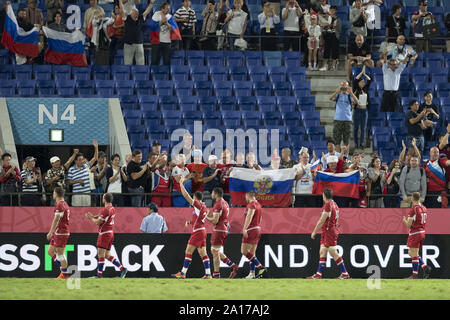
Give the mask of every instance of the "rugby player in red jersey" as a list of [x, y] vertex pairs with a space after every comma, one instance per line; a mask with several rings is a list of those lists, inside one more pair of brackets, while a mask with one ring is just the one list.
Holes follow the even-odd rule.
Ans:
[[[259, 278], [266, 270], [262, 264], [260, 263], [255, 254], [261, 234], [261, 227], [260, 227], [262, 216], [262, 208], [260, 204], [257, 200], [254, 191], [246, 192], [246, 200], [248, 204], [244, 214], [246, 215], [243, 230], [243, 235], [241, 248], [241, 252], [250, 262], [250, 270], [249, 275], [245, 278], [250, 279]], [[255, 275], [256, 268], [258, 273]]]
[[202, 202], [203, 196], [201, 192], [197, 191], [194, 194], [194, 198], [191, 197], [184, 187], [185, 177], [180, 176], [179, 184], [182, 195], [190, 205], [194, 206], [194, 211], [192, 216], [192, 220], [186, 222], [186, 225], [193, 224], [193, 230], [185, 251], [185, 258], [182, 270], [171, 276], [180, 279], [186, 279], [186, 274], [192, 260], [192, 255], [196, 248], [202, 260], [205, 270], [205, 276], [201, 277], [204, 279], [212, 279], [210, 268], [210, 260], [206, 251], [206, 229], [204, 224], [206, 219], [207, 211], [206, 205]]
[[97, 242], [98, 254], [98, 269], [96, 278], [102, 278], [103, 271], [105, 262], [105, 258], [121, 270], [120, 278], [125, 278], [127, 271], [117, 259], [113, 256], [110, 253], [114, 238], [113, 225], [114, 227], [114, 218], [116, 213], [115, 209], [112, 205], [113, 197], [112, 193], [105, 193], [102, 198], [102, 200], [104, 207], [99, 215], [93, 216], [90, 212], [86, 213], [86, 217], [94, 223], [99, 226], [99, 233]]
[[317, 233], [321, 228], [320, 255], [319, 266], [317, 271], [314, 275], [307, 278], [308, 279], [321, 279], [323, 271], [326, 263], [327, 253], [329, 253], [335, 261], [341, 271], [341, 275], [336, 279], [349, 279], [350, 277], [345, 267], [343, 259], [339, 255], [336, 250], [338, 235], [338, 229], [339, 209], [333, 198], [332, 189], [325, 189], [323, 193], [323, 198], [324, 204], [321, 215], [311, 236], [314, 240]]
[[57, 278], [59, 279], [63, 278], [65, 279], [69, 277], [67, 269], [68, 265], [67, 260], [64, 253], [66, 244], [70, 234], [69, 227], [69, 222], [70, 210], [68, 205], [64, 199], [64, 190], [60, 187], [55, 187], [53, 194], [53, 199], [55, 200], [56, 204], [54, 211], [54, 218], [49, 233], [47, 234], [47, 238], [50, 242], [48, 249], [48, 253], [56, 264], [60, 267], [61, 273]]
[[424, 273], [423, 278], [429, 278], [431, 271], [431, 267], [427, 266], [419, 255], [419, 251], [424, 241], [425, 237], [425, 228], [427, 217], [427, 208], [420, 203], [420, 193], [415, 191], [412, 195], [412, 207], [408, 214], [408, 218], [403, 217], [403, 223], [410, 229], [408, 238], [407, 242], [407, 246], [409, 250], [408, 253], [412, 259], [413, 273], [408, 279], [417, 279], [419, 271], [419, 265], [423, 269]]
[[221, 249], [225, 244], [228, 235], [229, 223], [228, 219], [229, 213], [229, 205], [223, 198], [223, 188], [217, 187], [213, 189], [211, 197], [216, 201], [213, 209], [213, 213], [206, 216], [206, 219], [215, 225], [213, 231], [211, 238], [211, 250], [213, 255], [214, 269], [213, 278], [220, 278], [220, 261], [222, 261], [230, 267], [232, 271], [229, 278], [234, 278], [236, 275], [239, 267], [234, 263], [224, 254], [220, 252]]

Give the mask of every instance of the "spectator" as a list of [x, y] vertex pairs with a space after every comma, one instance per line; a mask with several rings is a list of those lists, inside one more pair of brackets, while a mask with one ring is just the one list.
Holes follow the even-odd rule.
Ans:
[[[7, 153], [3, 153], [1, 158], [2, 160], [2, 169], [0, 172], [0, 193], [16, 193], [18, 190], [17, 183], [21, 181], [21, 176], [19, 170], [16, 166], [11, 164], [11, 154]], [[2, 206], [10, 206], [14, 204], [16, 196], [5, 195], [1, 198], [1, 202], [0, 202]]]
[[411, 208], [411, 196], [413, 192], [419, 192], [421, 195], [421, 202], [423, 202], [426, 196], [427, 190], [427, 186], [425, 169], [419, 167], [419, 158], [416, 154], [410, 157], [410, 166], [406, 166], [402, 169], [399, 182], [400, 189], [402, 196], [402, 200], [400, 206], [402, 208]]
[[84, 14], [83, 31], [86, 33], [88, 30], [90, 24], [95, 17], [103, 16], [104, 18], [105, 14], [103, 8], [97, 5], [97, 0], [89, 0], [90, 6], [91, 7], [87, 9]]
[[326, 71], [328, 68], [328, 61], [331, 57], [332, 61], [331, 70], [336, 70], [337, 64], [339, 57], [339, 41], [342, 24], [341, 20], [337, 16], [337, 7], [331, 5], [329, 15], [322, 18], [321, 28], [325, 31], [322, 33], [324, 40], [324, 44], [323, 65], [320, 71]]
[[217, 50], [217, 43], [216, 34], [218, 22], [219, 15], [217, 11], [215, 11], [216, 5], [215, 0], [208, 0], [207, 4], [205, 8], [202, 13], [203, 21], [202, 27], [199, 40], [201, 42], [203, 50]]
[[43, 14], [42, 13], [41, 9], [37, 8], [36, 7], [36, 0], [28, 0], [27, 3], [28, 7], [26, 9], [25, 7], [26, 15], [26, 21], [31, 24], [34, 25], [38, 25], [42, 26], [44, 22]]
[[168, 160], [166, 153], [157, 155], [152, 165], [152, 182], [151, 193], [159, 193], [159, 195], [152, 195], [151, 200], [157, 205], [161, 207], [170, 207], [172, 206], [170, 186], [170, 177], [171, 171], [168, 165], [167, 158]]
[[[362, 159], [365, 156], [362, 154], [354, 154], [353, 156], [352, 163], [349, 170], [360, 170], [359, 195], [359, 199], [354, 199], [350, 200], [353, 207], [367, 208], [367, 196], [368, 188], [367, 169], [365, 164], [361, 163]], [[358, 202], [356, 205], [356, 200]]]
[[[361, 72], [355, 78], [353, 82], [353, 90], [358, 100], [358, 103], [354, 104], [353, 118], [354, 128], [354, 138], [355, 148], [364, 149], [364, 142], [366, 130], [368, 114], [369, 98], [369, 90], [371, 83], [371, 79], [366, 73], [366, 66], [364, 65]], [[360, 135], [358, 140], [358, 130], [360, 130]]]
[[247, 18], [248, 14], [242, 10], [243, 0], [234, 0], [234, 9], [228, 11], [228, 14], [224, 22], [226, 24], [228, 23], [227, 33], [229, 38], [227, 39], [230, 50], [236, 50], [240, 49], [235, 45], [235, 40], [239, 39], [244, 37], [244, 34], [246, 30], [247, 24]]
[[350, 16], [349, 19], [352, 24], [350, 31], [350, 40], [351, 40], [358, 35], [365, 37], [367, 36], [367, 24], [368, 17], [365, 9], [362, 5], [362, 1], [360, 0], [355, 0], [353, 4], [353, 7], [350, 12]]
[[[124, 182], [123, 187], [123, 193], [126, 194], [128, 193], [128, 184], [130, 180], [130, 176], [128, 173], [128, 164], [131, 162], [132, 158], [132, 154], [127, 154], [125, 157], [125, 162], [123, 171], [127, 177], [127, 181]], [[123, 205], [127, 207], [131, 206], [131, 200], [128, 196], [124, 196], [122, 200], [123, 200]]]
[[22, 186], [21, 190], [22, 194], [21, 199], [21, 206], [41, 206], [41, 200], [42, 184], [43, 180], [40, 168], [35, 166], [36, 162], [35, 158], [29, 155], [25, 160], [25, 169], [21, 173], [21, 178]]
[[55, 20], [56, 13], [62, 14], [62, 10], [64, 9], [64, 0], [45, 0], [45, 4], [47, 11], [47, 23], [49, 24], [53, 23], [56, 19]]
[[221, 169], [217, 167], [217, 157], [214, 155], [210, 155], [208, 159], [208, 166], [204, 168], [203, 173], [203, 199], [207, 207], [211, 207], [215, 204], [211, 196], [213, 189], [216, 188], [222, 187], [223, 175]]
[[172, 170], [173, 185], [172, 196], [173, 207], [188, 207], [189, 203], [185, 200], [181, 193], [180, 182], [180, 178], [184, 176], [184, 185], [188, 193], [190, 193], [192, 189], [192, 182], [189, 180], [194, 176], [185, 165], [186, 165], [186, 158], [184, 154], [177, 154], [176, 165]]
[[392, 195], [398, 195], [400, 190], [399, 183], [400, 176], [402, 168], [401, 161], [395, 159], [391, 161], [386, 179], [386, 182], [384, 186], [383, 194], [387, 194], [388, 196], [384, 198], [384, 208], [399, 208], [400, 206], [399, 200], [397, 196]]
[[132, 158], [127, 167], [127, 173], [129, 178], [127, 183], [128, 189], [128, 193], [133, 194], [131, 197], [131, 207], [141, 207], [143, 204], [144, 196], [143, 196], [147, 178], [151, 174], [149, 169], [151, 165], [148, 161], [141, 167], [142, 157], [142, 152], [139, 150], [134, 150], [132, 153]]
[[109, 59], [110, 65], [114, 64], [114, 58], [117, 50], [123, 49], [124, 45], [125, 24], [120, 10], [120, 6], [116, 4], [114, 7], [114, 13], [111, 15], [114, 22], [110, 28], [112, 28], [110, 34], [110, 39], [111, 39], [109, 51]]
[[292, 51], [299, 51], [300, 47], [299, 43], [300, 33], [300, 19], [303, 15], [303, 11], [296, 0], [288, 0], [286, 6], [282, 11], [282, 18], [284, 22], [284, 27], [283, 50], [288, 52], [292, 47]]
[[439, 144], [438, 146], [440, 155], [441, 154], [445, 154], [446, 157], [450, 159], [450, 146], [448, 138], [449, 138], [450, 134], [450, 123], [448, 123], [446, 129], [446, 133], [439, 136]]
[[245, 168], [245, 156], [242, 152], [238, 152], [236, 155], [236, 162], [234, 167]]
[[192, 1], [188, 0], [183, 0], [183, 6], [177, 10], [174, 16], [175, 21], [179, 24], [180, 31], [182, 38], [182, 46], [179, 46], [179, 50], [190, 50], [196, 33], [195, 28], [195, 23], [197, 22], [196, 15], [195, 11], [190, 7]]
[[259, 165], [256, 160], [256, 157], [254, 153], [252, 152], [248, 152], [246, 156], [246, 163], [248, 163], [244, 166], [247, 168], [258, 170], [262, 170], [262, 169]]
[[97, 165], [95, 166], [94, 175], [95, 186], [96, 188], [94, 192], [99, 194], [97, 197], [101, 206], [101, 197], [103, 193], [105, 193], [106, 188], [107, 186], [107, 182], [106, 171], [108, 167], [105, 152], [101, 151], [98, 154], [98, 156]]
[[170, 9], [170, 5], [167, 1], [161, 5], [160, 10], [154, 13], [152, 20], [159, 22], [160, 29], [159, 34], [159, 39], [156, 39], [154, 43], [152, 39], [152, 48], [151, 65], [159, 65], [162, 55], [163, 61], [163, 65], [170, 65], [171, 49], [171, 39], [170, 32], [172, 28], [168, 21], [172, 17], [169, 13]]
[[[26, 32], [30, 31], [35, 27], [39, 28], [40, 27], [38, 24], [34, 25], [30, 23], [28, 18], [27, 17], [27, 12], [25, 9], [21, 9], [18, 11], [17, 18], [17, 22], [18, 26], [24, 30]], [[21, 64], [25, 64], [27, 61], [27, 57], [16, 54], [15, 53], [16, 59], [16, 64], [21, 65]]]
[[[147, 160], [149, 163], [149, 170], [147, 174], [146, 183], [144, 187], [144, 194], [148, 194], [152, 193], [153, 189], [153, 172], [157, 167], [157, 162], [158, 154], [154, 152], [149, 152], [148, 155]], [[145, 199], [144, 204], [148, 203], [147, 201], [147, 197], [145, 197]]]
[[427, 128], [423, 130], [424, 139], [425, 143], [433, 141], [433, 132], [434, 127], [439, 119], [438, 108], [433, 102], [433, 95], [431, 91], [426, 91], [424, 95], [425, 102], [420, 105], [418, 110], [419, 114], [424, 108], [426, 111], [425, 115], [424, 126]]
[[128, 179], [127, 175], [125, 172], [126, 165], [120, 167], [120, 157], [117, 153], [111, 156], [111, 164], [107, 167], [106, 174], [107, 184], [105, 189], [107, 193], [113, 194], [113, 205], [116, 207], [121, 207], [124, 203], [122, 194], [124, 193], [124, 185]]
[[358, 98], [354, 94], [352, 89], [349, 85], [347, 81], [343, 81], [339, 87], [336, 90], [330, 97], [330, 101], [336, 101], [336, 110], [334, 120], [333, 137], [335, 142], [340, 145], [342, 140], [345, 145], [349, 145], [350, 133], [352, 122], [352, 106], [354, 103], [358, 104], [359, 102]]
[[193, 140], [193, 139], [192, 135], [188, 132], [183, 135], [183, 147], [179, 152], [180, 154], [184, 154], [186, 158], [186, 163], [190, 163], [193, 162], [192, 152], [195, 150], [195, 146], [192, 144]]
[[362, 35], [357, 35], [352, 43], [349, 47], [348, 54], [348, 58], [346, 66], [347, 74], [348, 79], [351, 79], [352, 69], [353, 66], [361, 66], [366, 65], [366, 67], [374, 67], [374, 62], [371, 58], [370, 48]]
[[269, 1], [265, 1], [263, 4], [263, 12], [258, 15], [258, 20], [260, 25], [261, 35], [261, 50], [266, 51], [273, 51], [277, 50], [277, 46], [275, 24], [280, 24], [280, 17], [274, 13], [274, 11]]
[[293, 168], [296, 164], [297, 166], [297, 161], [294, 160], [290, 158], [291, 152], [290, 148], [284, 148], [282, 149], [281, 162], [281, 167], [284, 168]]
[[386, 57], [383, 57], [383, 65], [382, 65], [384, 89], [380, 109], [381, 112], [399, 112], [398, 91], [400, 83], [400, 78], [401, 74], [405, 68], [408, 60], [409, 53], [405, 59], [405, 60], [399, 62], [398, 60], [391, 59], [386, 63]]
[[[344, 173], [345, 171], [344, 167], [343, 152], [340, 157], [339, 155], [339, 159], [337, 156], [328, 156], [326, 159], [327, 164], [327, 168], [325, 171], [325, 172], [336, 173]], [[322, 154], [323, 157], [326, 155]], [[343, 149], [343, 151], [345, 147], [344, 145]]]
[[435, 18], [433, 14], [427, 10], [427, 0], [419, 0], [419, 11], [414, 13], [411, 18], [411, 20], [414, 33], [414, 37], [416, 46], [416, 52], [428, 52], [432, 51], [432, 42], [430, 38], [425, 38], [423, 32], [425, 26], [435, 23]]
[[91, 43], [95, 48], [95, 65], [109, 65], [109, 59], [110, 39], [108, 31], [110, 27], [114, 22], [114, 18], [107, 18], [100, 14], [99, 16], [95, 16], [92, 22], [92, 32]]
[[223, 50], [225, 41], [224, 32], [223, 28], [225, 24], [225, 21], [227, 17], [229, 9], [229, 5], [228, 0], [222, 1], [224, 0], [219, 0], [218, 9], [218, 14], [217, 31], [216, 31], [218, 43], [217, 46], [217, 50]]
[[270, 170], [279, 170], [280, 168], [280, 164], [281, 160], [280, 156], [276, 153], [273, 153], [271, 157], [271, 163], [269, 168], [267, 169]]
[[295, 198], [294, 207], [318, 207], [317, 199], [312, 194], [314, 184], [315, 172], [311, 172], [311, 165], [309, 162], [309, 155], [307, 151], [299, 151], [299, 163], [294, 165], [293, 167], [296, 171], [295, 184], [294, 188]]
[[192, 153], [194, 161], [192, 162], [187, 165], [188, 170], [193, 174], [192, 183], [192, 192], [194, 193], [197, 191], [203, 192], [203, 170], [208, 166], [207, 164], [202, 162], [202, 151], [199, 149], [195, 149]]
[[232, 169], [233, 166], [234, 168], [233, 156], [232, 152], [228, 149], [225, 149], [222, 153], [222, 157], [221, 161], [217, 164], [217, 168], [221, 169], [222, 175], [222, 187], [224, 195], [223, 197], [228, 203], [230, 199], [228, 193], [229, 195], [229, 175]]
[[154, 140], [156, 141], [153, 141], [152, 146], [152, 152], [156, 153], [157, 154], [161, 154], [161, 144], [158, 140]]
[[386, 40], [389, 44], [389, 42], [395, 42], [399, 35], [405, 35], [406, 23], [405, 19], [401, 16], [402, 8], [401, 3], [393, 4], [392, 11], [393, 14], [386, 19]]
[[[418, 57], [418, 55], [413, 49], [411, 46], [405, 44], [406, 40], [405, 35], [401, 35], [397, 37], [396, 41], [396, 45], [390, 47], [389, 51], [387, 53], [387, 58], [390, 59], [400, 60], [402, 61], [406, 59], [406, 58], [410, 58], [410, 66], [413, 66], [415, 62]], [[378, 62], [383, 61], [381, 58]], [[377, 62], [377, 66], [379, 66], [378, 64]]]
[[382, 191], [384, 187], [384, 183], [386, 182], [386, 172], [385, 168], [381, 166], [381, 161], [379, 157], [373, 158], [368, 169], [368, 180], [369, 178], [368, 188], [369, 204], [370, 208], [384, 208], [384, 204], [382, 195], [383, 193]]
[[168, 232], [168, 228], [165, 220], [162, 216], [158, 214], [158, 208], [157, 204], [153, 203], [151, 203], [147, 206], [148, 210], [148, 216], [144, 217], [140, 229], [143, 233], [160, 233], [160, 234]]
[[331, 139], [330, 138], [327, 142], [327, 146], [328, 152], [322, 156], [321, 161], [323, 171], [324, 170], [326, 170], [328, 166], [327, 167], [327, 163], [326, 159], [330, 156], [335, 156], [339, 158], [340, 157], [340, 153], [336, 151], [335, 141]]
[[[308, 49], [308, 70], [318, 70], [317, 63], [317, 53], [319, 46], [320, 39], [322, 32], [320, 27], [317, 23], [317, 15], [313, 14], [310, 17], [310, 24], [307, 29], [308, 33], [308, 39], [307, 43]], [[312, 66], [312, 61], [314, 61]]]
[[[66, 32], [70, 33], [71, 31], [67, 28], [66, 24], [63, 24], [62, 21], [62, 14], [60, 11], [56, 11], [53, 17], [53, 21], [48, 27], [53, 30], [60, 32]], [[62, 1], [64, 0], [60, 0]]]
[[[126, 14], [122, 0], [119, 0], [120, 8], [120, 13], [125, 21], [124, 44], [124, 65], [132, 65], [135, 58], [136, 65], [144, 65], [145, 61], [144, 59], [143, 36], [143, 30], [144, 22], [152, 8], [153, 4], [152, 1], [141, 15], [137, 9], [132, 9], [129, 15]], [[160, 37], [162, 37], [163, 29], [160, 32]], [[153, 54], [153, 47], [152, 49], [152, 56]]]
[[442, 198], [445, 197], [447, 185], [446, 180], [446, 173], [447, 169], [450, 165], [450, 160], [444, 156], [440, 158], [439, 151], [438, 147], [432, 147], [430, 150], [430, 160], [424, 165], [427, 178], [427, 196], [425, 199], [425, 206], [428, 208], [441, 208]]
[[419, 106], [417, 100], [412, 100], [409, 105], [410, 110], [406, 115], [405, 123], [408, 133], [407, 142], [409, 148], [413, 143], [414, 139], [416, 144], [419, 151], [423, 154], [424, 146], [424, 139], [423, 130], [427, 128], [424, 123], [424, 118], [427, 112], [427, 109], [424, 109], [420, 112], [418, 112]]

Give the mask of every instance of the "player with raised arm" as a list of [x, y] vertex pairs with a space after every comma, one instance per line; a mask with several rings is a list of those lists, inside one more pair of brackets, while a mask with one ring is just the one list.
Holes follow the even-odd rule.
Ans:
[[221, 261], [228, 265], [233, 270], [228, 278], [234, 278], [236, 275], [239, 267], [234, 263], [224, 254], [220, 250], [224, 245], [228, 235], [229, 223], [228, 219], [229, 213], [229, 205], [223, 198], [223, 189], [219, 187], [213, 189], [212, 193], [212, 197], [215, 201], [215, 204], [213, 208], [213, 213], [206, 216], [206, 219], [211, 222], [214, 226], [213, 232], [211, 238], [211, 250], [213, 255], [214, 267], [213, 278], [220, 278], [220, 261]]
[[311, 236], [314, 240], [317, 233], [321, 228], [320, 255], [319, 266], [317, 271], [314, 275], [307, 278], [308, 279], [322, 279], [322, 274], [326, 263], [327, 253], [329, 253], [335, 261], [341, 271], [341, 275], [336, 279], [349, 279], [350, 277], [345, 267], [343, 259], [338, 254], [336, 249], [338, 236], [339, 234], [338, 230], [339, 208], [333, 199], [332, 189], [325, 189], [323, 193], [323, 198], [324, 204], [321, 215]]
[[67, 241], [70, 235], [69, 226], [69, 222], [70, 210], [68, 205], [64, 199], [64, 189], [60, 187], [55, 187], [53, 194], [53, 198], [56, 203], [54, 211], [54, 218], [49, 233], [47, 234], [47, 238], [50, 242], [48, 249], [48, 253], [56, 264], [60, 267], [61, 272], [57, 279], [65, 279], [69, 278], [68, 271], [67, 272], [68, 263], [64, 253]]
[[403, 222], [410, 231], [407, 242], [408, 253], [412, 259], [413, 274], [407, 279], [418, 279], [419, 265], [423, 269], [424, 273], [423, 278], [429, 278], [431, 271], [431, 267], [427, 266], [419, 255], [419, 251], [425, 239], [425, 228], [427, 217], [427, 208], [420, 203], [420, 198], [421, 196], [419, 192], [414, 192], [412, 195], [412, 207], [408, 214], [408, 218], [403, 217]]
[[185, 257], [183, 267], [181, 271], [171, 276], [180, 279], [185, 279], [187, 272], [192, 260], [192, 255], [196, 248], [202, 260], [205, 270], [205, 275], [201, 279], [212, 279], [210, 268], [210, 260], [206, 251], [206, 229], [204, 224], [206, 219], [207, 211], [207, 207], [202, 201], [203, 197], [202, 193], [198, 191], [194, 193], [193, 199], [186, 190], [184, 186], [185, 178], [180, 175], [179, 186], [180, 184], [181, 193], [188, 203], [194, 207], [193, 217], [191, 221], [186, 221], [186, 225], [193, 224], [193, 230], [185, 251]]
[[[262, 216], [262, 208], [260, 204], [256, 199], [255, 193], [252, 191], [246, 192], [246, 200], [248, 204], [244, 214], [246, 215], [243, 230], [243, 235], [241, 248], [241, 252], [250, 262], [250, 271], [246, 279], [252, 279], [261, 277], [266, 270], [255, 255], [257, 247], [261, 234], [261, 227], [260, 227]], [[255, 275], [256, 268], [258, 273]]]
[[91, 212], [86, 213], [86, 217], [94, 223], [99, 226], [99, 233], [97, 242], [98, 254], [98, 268], [96, 278], [102, 278], [103, 271], [105, 262], [105, 258], [121, 270], [120, 278], [125, 278], [128, 270], [122, 266], [122, 264], [113, 256], [110, 253], [114, 238], [113, 225], [114, 227], [114, 218], [116, 213], [115, 209], [112, 205], [113, 197], [112, 193], [105, 193], [102, 198], [102, 200], [104, 207], [98, 216], [93, 216]]

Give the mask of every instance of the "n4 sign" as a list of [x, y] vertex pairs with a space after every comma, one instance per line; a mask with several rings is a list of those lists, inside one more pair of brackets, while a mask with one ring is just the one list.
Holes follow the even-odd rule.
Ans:
[[[58, 124], [58, 104], [53, 104], [52, 112], [50, 112], [44, 104], [39, 104], [39, 121], [38, 119], [39, 124], [43, 124], [44, 122], [44, 114], [51, 123], [52, 124]], [[69, 121], [70, 124], [73, 125], [76, 119], [75, 114], [74, 108], [74, 104], [68, 104], [62, 113], [60, 119], [62, 121]]]

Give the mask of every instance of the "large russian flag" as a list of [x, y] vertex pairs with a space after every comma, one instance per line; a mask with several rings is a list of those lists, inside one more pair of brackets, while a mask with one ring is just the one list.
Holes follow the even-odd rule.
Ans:
[[[152, 44], [159, 44], [160, 42], [160, 27], [159, 23], [161, 19], [161, 13], [162, 12], [158, 11], [152, 17], [150, 24], [150, 40]], [[175, 20], [172, 15], [168, 14], [166, 16], [167, 20], [168, 18], [168, 23], [171, 25], [172, 29], [170, 32], [170, 39], [173, 40], [181, 40], [181, 34], [178, 26]]]
[[359, 192], [360, 174], [359, 170], [353, 172], [347, 173], [333, 173], [318, 171], [314, 182], [313, 194], [322, 194], [324, 189], [331, 189], [334, 196], [338, 196], [355, 198], [359, 198]]
[[291, 193], [295, 176], [295, 169], [265, 170], [258, 170], [234, 167], [230, 175], [229, 184], [229, 188], [233, 205], [238, 205], [243, 206], [247, 205], [245, 197], [245, 194], [250, 191], [255, 191], [257, 199], [262, 205], [276, 207], [287, 207], [291, 205]]
[[72, 33], [60, 32], [44, 27], [42, 28], [48, 40], [48, 48], [45, 53], [44, 60], [54, 64], [69, 64], [75, 66], [87, 66], [87, 61], [85, 53], [85, 37], [80, 30], [76, 30]]
[[4, 27], [2, 39], [2, 44], [12, 52], [22, 56], [36, 57], [39, 52], [38, 46], [39, 30], [35, 27], [29, 31], [24, 31], [18, 24], [13, 10], [10, 4], [7, 7], [7, 14], [6, 14]]

